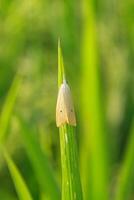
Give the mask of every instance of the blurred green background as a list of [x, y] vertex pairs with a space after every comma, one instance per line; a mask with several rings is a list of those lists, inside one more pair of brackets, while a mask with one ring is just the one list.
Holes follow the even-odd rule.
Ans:
[[[82, 103], [83, 93], [83, 78], [84, 64], [82, 56], [83, 42], [83, 1], [75, 0], [68, 0], [64, 1], [60, 0], [1, 0], [0, 3], [0, 111], [2, 113], [9, 90], [17, 73], [23, 78], [8, 125], [6, 132], [6, 138], [4, 145], [13, 158], [21, 172], [35, 200], [40, 199], [40, 189], [28, 158], [24, 149], [19, 127], [16, 119], [16, 115], [20, 115], [28, 121], [32, 129], [36, 130], [41, 148], [47, 155], [51, 165], [55, 172], [59, 185], [61, 182], [60, 149], [58, 130], [55, 123], [55, 110], [57, 94], [57, 40], [60, 35], [68, 83], [71, 87], [73, 95], [77, 118], [77, 137], [79, 153], [81, 156], [82, 142], [85, 128], [83, 128], [83, 121], [90, 124], [90, 120], [84, 117], [83, 108], [84, 104]], [[134, 27], [133, 23], [134, 15], [134, 3], [130, 0], [125, 1], [105, 0], [98, 1], [92, 0], [91, 2], [95, 18], [94, 20], [96, 29], [97, 45], [97, 53], [100, 76], [101, 92], [103, 100], [107, 130], [107, 137], [110, 144], [110, 168], [111, 172], [109, 185], [112, 189], [118, 172], [120, 163], [123, 158], [132, 123], [134, 110], [133, 99], [133, 82], [134, 70], [133, 66], [134, 60]], [[9, 173], [5, 162], [2, 155], [0, 155], [0, 200], [14, 200], [18, 199]], [[134, 199], [134, 180], [130, 187], [131, 199]], [[90, 86], [86, 83], [84, 87], [89, 94]]]

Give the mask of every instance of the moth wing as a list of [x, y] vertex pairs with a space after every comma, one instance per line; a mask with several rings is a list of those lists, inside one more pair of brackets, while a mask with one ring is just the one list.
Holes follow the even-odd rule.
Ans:
[[64, 91], [64, 102], [66, 111], [67, 123], [73, 126], [76, 126], [76, 118], [74, 108], [72, 97], [70, 89], [68, 85], [66, 83]]
[[59, 90], [58, 95], [56, 109], [56, 121], [57, 127], [59, 127], [64, 124], [67, 123], [67, 119], [66, 108], [64, 100], [64, 85], [62, 84]]

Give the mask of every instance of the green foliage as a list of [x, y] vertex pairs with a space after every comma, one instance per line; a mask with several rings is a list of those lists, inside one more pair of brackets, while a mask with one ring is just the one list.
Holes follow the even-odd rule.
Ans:
[[83, 199], [82, 194], [81, 184], [79, 172], [78, 157], [77, 151], [77, 147], [75, 135], [75, 131], [73, 127], [69, 125], [63, 125], [63, 126], [59, 128], [61, 149], [61, 156], [62, 174], [62, 199], [65, 200], [75, 200], [73, 199], [81, 200]]
[[124, 159], [120, 167], [121, 168], [119, 172], [118, 183], [116, 190], [116, 200], [125, 200], [130, 198], [131, 190], [131, 185], [132, 185], [134, 170], [133, 172], [134, 162], [134, 123], [133, 121], [130, 134], [126, 150], [124, 157]]
[[58, 87], [60, 87], [60, 86], [63, 82], [64, 79], [66, 79], [65, 76], [65, 72], [63, 59], [61, 47], [60, 42], [60, 38], [58, 41]]
[[[75, 199], [75, 193], [77, 199], [94, 200], [128, 200], [133, 199], [134, 193], [134, 175], [133, 170], [134, 166], [133, 121], [134, 106], [133, 95], [134, 88], [133, 79], [134, 69], [133, 65], [134, 61], [134, 49], [133, 12], [134, 8], [132, 0], [109, 1], [105, 0], [101, 1], [85, 0], [80, 1], [74, 0], [60, 1], [56, 0], [52, 1], [36, 0], [25, 1], [15, 0], [1, 0], [0, 7], [0, 126], [0, 176], [2, 181], [0, 181], [0, 199], [5, 200], [16, 200], [16, 194], [13, 187], [12, 180], [15, 184], [17, 193], [21, 195], [25, 195], [20, 184], [26, 188], [25, 184], [20, 174], [22, 173], [29, 188], [33, 199], [38, 200], [58, 200], [62, 197], [63, 199]], [[69, 79], [69, 83], [72, 88], [77, 119], [77, 125], [76, 130], [70, 126], [64, 126], [60, 128], [60, 143], [59, 145], [58, 130], [55, 124], [55, 109], [57, 89], [56, 81], [57, 77], [57, 38], [60, 35], [64, 49], [66, 67], [66, 74], [64, 71], [64, 66], [59, 38], [58, 45], [58, 86], [59, 88], [66, 75]], [[14, 163], [8, 154], [5, 155], [6, 159], [12, 177], [11, 181], [2, 154], [2, 147], [8, 152], [12, 152], [19, 167], [20, 173]], [[82, 193], [81, 191], [80, 176], [82, 184]], [[80, 167], [79, 164], [79, 154], [80, 156]], [[79, 177], [79, 167], [81, 172]], [[27, 188], [25, 193], [29, 193]], [[61, 161], [60, 158], [60, 149], [61, 151]]]
[[19, 121], [20, 121], [21, 132], [23, 141], [25, 146], [26, 151], [33, 168], [39, 184], [41, 188], [42, 192], [43, 192], [52, 199], [58, 200], [59, 198], [60, 200], [60, 194], [58, 186], [54, 177], [54, 176], [53, 172], [48, 162], [47, 158], [43, 153], [41, 149], [40, 145], [36, 137], [36, 136], [28, 124], [21, 118]]
[[[82, 50], [83, 60], [82, 64], [83, 68], [82, 85], [83, 115], [83, 119], [84, 132], [85, 132], [83, 141], [84, 151], [82, 155], [82, 165], [88, 166], [86, 170], [84, 176], [86, 177], [85, 184], [86, 199], [90, 199], [90, 198], [95, 200], [99, 199], [106, 200], [108, 199], [108, 166], [107, 148], [106, 133], [104, 117], [104, 112], [103, 105], [101, 97], [99, 66], [98, 59], [96, 29], [95, 18], [95, 14], [93, 9], [93, 5], [86, 0], [84, 2], [84, 16], [83, 23], [84, 21], [83, 36], [83, 41]], [[82, 166], [84, 170], [87, 167]], [[89, 189], [90, 184], [92, 189]], [[85, 152], [85, 156], [83, 157], [84, 152]], [[88, 90], [87, 88], [88, 85]]]
[[[60, 140], [61, 154], [62, 175], [62, 200], [75, 200], [73, 199], [82, 200], [82, 195], [81, 182], [79, 172], [78, 157], [77, 152], [77, 148], [75, 134], [75, 128], [74, 128], [70, 125], [66, 125], [66, 124], [59, 127]], [[58, 84], [59, 88], [65, 78], [65, 75], [63, 63], [63, 59], [61, 51], [60, 43], [58, 43]]]
[[17, 195], [18, 193], [19, 200], [32, 200], [32, 198], [30, 193], [25, 183], [25, 181], [24, 181], [22, 176], [21, 175], [21, 174], [13, 161], [8, 153], [4, 150], [4, 156], [6, 161], [11, 175], [14, 182], [14, 184], [16, 189]]
[[18, 95], [22, 79], [23, 78], [18, 75], [17, 74], [8, 93], [4, 104], [2, 110], [0, 118], [0, 143], [3, 143], [6, 138], [6, 136], [8, 125], [10, 121], [12, 114], [13, 109], [16, 101], [16, 99]]
[[[85, 16], [83, 22], [84, 22], [83, 37], [83, 44], [82, 48], [83, 52], [83, 77], [82, 81], [83, 83], [82, 88], [83, 110], [83, 118], [87, 119], [83, 121], [85, 130], [84, 140], [83, 142], [85, 154], [86, 154], [84, 158], [82, 158], [83, 165], [91, 166], [89, 171], [88, 167], [85, 173], [85, 188], [87, 196], [86, 199], [93, 199], [97, 200], [101, 199], [106, 200], [108, 199], [108, 182], [107, 178], [108, 178], [107, 153], [107, 146], [105, 136], [106, 134], [104, 118], [104, 113], [101, 96], [100, 85], [99, 80], [100, 82], [99, 72], [97, 52], [96, 34], [95, 25], [95, 18], [92, 4], [85, 0], [85, 6], [84, 4], [85, 12]], [[91, 189], [89, 189], [89, 185], [91, 185]], [[87, 84], [89, 89], [87, 91]], [[91, 123], [87, 123], [88, 120]]]

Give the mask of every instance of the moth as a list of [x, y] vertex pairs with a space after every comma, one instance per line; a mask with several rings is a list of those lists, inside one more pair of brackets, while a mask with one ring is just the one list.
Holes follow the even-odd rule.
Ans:
[[66, 82], [65, 80], [61, 85], [59, 89], [57, 101], [56, 110], [56, 121], [57, 127], [60, 127], [61, 125], [68, 124], [74, 126], [76, 126], [76, 119], [75, 114], [74, 107], [73, 103], [70, 89], [67, 83]]

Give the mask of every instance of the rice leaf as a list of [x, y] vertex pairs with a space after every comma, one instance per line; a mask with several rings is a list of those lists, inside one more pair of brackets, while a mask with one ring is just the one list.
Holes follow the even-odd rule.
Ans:
[[60, 87], [60, 86], [63, 82], [64, 79], [66, 79], [65, 76], [65, 72], [63, 58], [62, 54], [60, 38], [58, 40], [58, 87]]
[[16, 77], [14, 79], [10, 89], [7, 95], [5, 102], [3, 106], [2, 111], [0, 118], [0, 143], [3, 143], [6, 138], [6, 135], [9, 122], [11, 118], [12, 113], [16, 100], [17, 97], [19, 92], [22, 79], [19, 75], [16, 75]]
[[83, 123], [84, 131], [83, 138], [82, 159], [83, 178], [84, 176], [83, 182], [85, 190], [85, 198], [95, 200], [99, 199], [108, 200], [108, 168], [109, 170], [108, 163], [108, 155], [107, 157], [108, 148], [107, 150], [106, 132], [104, 116], [104, 106], [102, 102], [102, 98], [100, 94], [102, 94], [100, 83], [99, 64], [97, 53], [97, 39], [96, 32], [95, 13], [93, 7], [93, 1], [83, 0], [83, 29], [82, 52], [82, 73], [83, 71], [82, 80], [82, 103]]
[[130, 189], [132, 182], [133, 177], [134, 179], [134, 120], [132, 126], [131, 130], [130, 135], [127, 146], [126, 151], [124, 157], [123, 163], [121, 165], [119, 173], [118, 182], [116, 190], [116, 200], [124, 200], [129, 199]]
[[29, 191], [23, 178], [19, 170], [11, 158], [9, 154], [5, 151], [4, 152], [4, 156], [10, 172], [12, 179], [14, 183], [17, 194], [18, 194], [19, 200], [32, 200], [32, 197]]
[[[80, 178], [78, 161], [77, 148], [75, 134], [75, 129], [73, 126], [66, 124], [65, 125], [61, 125], [59, 128], [60, 139], [61, 155], [62, 176], [62, 200], [75, 200], [73, 199], [81, 200], [83, 199], [82, 194], [81, 182]], [[58, 43], [58, 84], [59, 88], [65, 78], [65, 72], [63, 64], [63, 59], [61, 51], [60, 43]]]
[[56, 199], [54, 200], [59, 200], [60, 198], [60, 192], [56, 181], [54, 175], [52, 168], [51, 168], [46, 155], [43, 153], [39, 143], [35, 134], [32, 130], [28, 123], [23, 119], [19, 117], [19, 121], [21, 129], [21, 134], [24, 144], [25, 149], [33, 168], [37, 179], [43, 193], [47, 195], [51, 200]]

